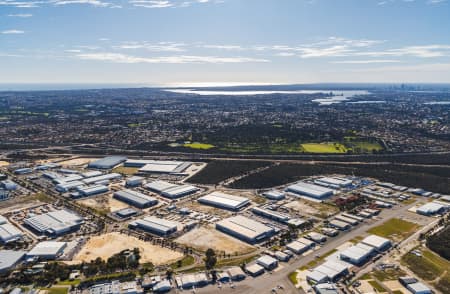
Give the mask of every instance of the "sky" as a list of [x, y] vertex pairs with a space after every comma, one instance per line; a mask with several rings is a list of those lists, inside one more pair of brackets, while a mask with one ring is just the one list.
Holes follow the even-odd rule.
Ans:
[[27, 0], [0, 0], [0, 83], [92, 83], [156, 85], [273, 84], [341, 82], [434, 83], [450, 83], [450, 0]]

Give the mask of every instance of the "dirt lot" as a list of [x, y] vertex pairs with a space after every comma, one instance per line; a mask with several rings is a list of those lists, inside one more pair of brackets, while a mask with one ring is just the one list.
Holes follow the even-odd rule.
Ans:
[[176, 239], [176, 242], [182, 244], [192, 247], [199, 250], [206, 251], [206, 249], [211, 248], [217, 252], [224, 251], [228, 254], [236, 254], [234, 253], [242, 254], [251, 252], [255, 250], [255, 247], [249, 245], [243, 242], [231, 237], [224, 234], [218, 231], [211, 227], [200, 227], [191, 231]]
[[72, 159], [71, 159], [59, 162], [59, 164], [63, 165], [64, 166], [80, 166], [85, 165], [92, 161], [96, 160], [98, 158], [74, 158]]
[[9, 166], [9, 162], [5, 161], [0, 161], [0, 167], [4, 167]]
[[86, 243], [78, 254], [73, 259], [72, 263], [88, 262], [97, 258], [98, 257], [105, 259], [125, 249], [139, 248], [141, 253], [141, 263], [146, 263], [151, 262], [156, 265], [166, 264], [174, 262], [183, 257], [182, 253], [148, 243], [134, 237], [115, 232], [93, 237]]
[[84, 206], [90, 207], [98, 210], [110, 212], [116, 211], [130, 206], [125, 203], [117, 200], [112, 197], [112, 195], [105, 195], [103, 196], [78, 200], [77, 201], [78, 203]]
[[300, 213], [315, 216], [321, 218], [326, 218], [338, 212], [338, 208], [333, 206], [322, 203], [304, 200], [305, 199], [299, 199], [286, 204], [285, 206], [299, 212]]

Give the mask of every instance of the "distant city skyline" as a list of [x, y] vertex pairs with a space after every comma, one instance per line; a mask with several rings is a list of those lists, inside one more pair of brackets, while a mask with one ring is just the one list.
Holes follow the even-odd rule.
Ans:
[[163, 85], [183, 85], [198, 83], [205, 85], [224, 84], [272, 84], [346, 82], [405, 83], [450, 83], [450, 2], [446, 0], [192, 0], [0, 0], [0, 83], [76, 83]]

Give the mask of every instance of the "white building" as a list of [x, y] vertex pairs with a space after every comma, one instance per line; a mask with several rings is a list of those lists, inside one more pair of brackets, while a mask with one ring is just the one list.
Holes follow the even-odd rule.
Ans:
[[220, 192], [215, 191], [205, 196], [199, 198], [198, 201], [200, 203], [217, 207], [230, 210], [238, 210], [250, 203], [250, 201], [248, 198], [237, 196], [227, 194]]
[[177, 231], [178, 223], [164, 219], [159, 218], [151, 216], [140, 219], [130, 222], [129, 226], [134, 228], [138, 228], [155, 234], [163, 236], [167, 236]]
[[256, 260], [256, 263], [260, 265], [266, 269], [267, 270], [272, 270], [278, 267], [278, 260], [268, 255], [263, 255]]
[[249, 243], [256, 243], [261, 241], [273, 235], [275, 231], [274, 229], [263, 224], [243, 216], [238, 215], [230, 218], [224, 219], [216, 223], [216, 229], [223, 232], [233, 236]]
[[84, 221], [84, 219], [76, 214], [67, 210], [59, 210], [53, 211], [43, 214], [27, 218], [24, 221], [25, 224], [41, 234], [54, 235], [60, 235], [78, 229]]
[[323, 199], [332, 196], [334, 192], [334, 190], [330, 189], [320, 186], [300, 181], [294, 184], [287, 187], [285, 191], [290, 192], [298, 195], [310, 197], [317, 199]]
[[49, 260], [51, 259], [52, 260], [57, 258], [63, 254], [65, 248], [66, 248], [67, 244], [66, 242], [44, 241], [39, 243], [35, 246], [34, 248], [27, 253], [27, 257], [37, 258]]

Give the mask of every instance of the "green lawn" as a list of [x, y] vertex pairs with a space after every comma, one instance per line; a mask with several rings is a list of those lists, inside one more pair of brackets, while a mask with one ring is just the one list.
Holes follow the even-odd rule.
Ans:
[[192, 143], [187, 143], [183, 145], [184, 147], [194, 149], [207, 150], [215, 147], [214, 145], [205, 143], [194, 142]]
[[373, 234], [390, 239], [397, 241], [400, 241], [406, 238], [415, 232], [421, 226], [417, 224], [410, 222], [395, 218], [393, 218], [378, 226], [370, 229], [366, 232]]
[[345, 153], [347, 152], [347, 148], [343, 145], [339, 143], [304, 143], [306, 144], [301, 144], [301, 146], [305, 152], [310, 153]]

